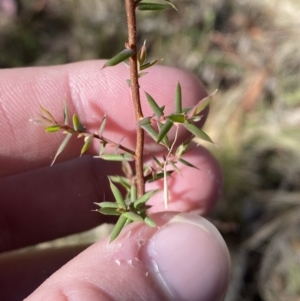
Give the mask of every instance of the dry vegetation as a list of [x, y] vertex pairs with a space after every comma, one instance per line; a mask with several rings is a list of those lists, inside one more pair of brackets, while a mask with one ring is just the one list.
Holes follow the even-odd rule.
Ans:
[[[210, 217], [220, 229], [228, 243], [233, 259], [232, 281], [226, 301], [278, 300], [297, 301], [300, 297], [300, 137], [299, 131], [300, 119], [300, 25], [299, 19], [300, 5], [299, 0], [250, 0], [186, 0], [177, 2], [180, 13], [169, 11], [153, 18], [150, 12], [141, 24], [140, 43], [145, 36], [151, 46], [150, 53], [153, 58], [164, 58], [163, 64], [176, 66], [190, 70], [200, 77], [211, 92], [218, 88], [205, 129], [220, 147], [211, 149], [219, 159], [224, 171], [225, 186], [222, 201]], [[107, 58], [121, 49], [125, 39], [123, 6], [120, 0], [63, 0], [7, 0], [12, 6], [3, 6], [0, 12], [0, 68], [9, 67], [58, 64], [90, 59]], [[93, 240], [94, 235], [87, 240]]]

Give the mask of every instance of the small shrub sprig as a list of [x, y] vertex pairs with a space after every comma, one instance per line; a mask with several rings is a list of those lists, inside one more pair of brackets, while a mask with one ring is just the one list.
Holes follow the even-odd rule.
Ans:
[[[177, 85], [174, 98], [174, 108], [173, 113], [166, 115], [164, 111], [164, 106], [160, 107], [150, 94], [145, 92], [147, 101], [153, 113], [151, 116], [144, 116], [141, 107], [139, 85], [139, 78], [148, 74], [145, 70], [156, 64], [158, 60], [147, 62], [147, 56], [146, 41], [137, 52], [136, 25], [136, 11], [159, 11], [171, 8], [177, 10], [174, 4], [167, 0], [163, 0], [154, 3], [141, 0], [125, 0], [125, 5], [127, 17], [128, 40], [125, 44], [125, 49], [106, 62], [102, 68], [111, 67], [123, 62], [129, 61], [130, 78], [126, 81], [131, 91], [133, 106], [136, 122], [136, 145], [135, 150], [129, 149], [105, 136], [106, 114], [102, 118], [98, 132], [94, 133], [88, 130], [81, 122], [79, 116], [75, 113], [70, 119], [68, 107], [64, 104], [63, 113], [63, 123], [58, 122], [48, 110], [41, 106], [42, 114], [35, 121], [45, 127], [45, 131], [49, 133], [61, 131], [65, 134], [65, 138], [60, 145], [53, 159], [52, 164], [63, 151], [73, 135], [83, 139], [83, 144], [80, 155], [84, 154], [90, 147], [92, 140], [98, 140], [100, 146], [97, 158], [112, 161], [120, 161], [122, 165], [123, 175], [112, 175], [108, 177], [110, 188], [114, 197], [114, 201], [107, 201], [96, 203], [99, 208], [98, 210], [101, 214], [120, 216], [111, 234], [110, 241], [114, 241], [125, 226], [133, 222], [144, 222], [150, 226], [155, 227], [155, 222], [146, 214], [150, 206], [146, 204], [157, 190], [145, 191], [145, 184], [162, 178], [164, 182], [164, 201], [166, 209], [168, 205], [168, 186], [167, 179], [174, 171], [180, 173], [180, 169], [176, 166], [179, 162], [193, 168], [197, 168], [183, 158], [188, 149], [191, 141], [196, 137], [212, 143], [210, 137], [195, 124], [201, 119], [203, 111], [210, 103], [211, 96], [201, 100], [194, 107], [183, 107], [181, 88], [180, 82]], [[153, 156], [153, 165], [145, 165], [143, 161], [144, 153], [144, 136], [146, 132], [155, 142], [164, 146], [168, 154], [161, 159]], [[185, 128], [190, 134], [190, 138], [176, 147], [177, 135], [180, 127]], [[175, 138], [170, 142], [169, 131], [175, 127]], [[128, 161], [133, 161], [135, 166], [134, 171]], [[120, 190], [121, 186], [126, 192], [125, 197]]]

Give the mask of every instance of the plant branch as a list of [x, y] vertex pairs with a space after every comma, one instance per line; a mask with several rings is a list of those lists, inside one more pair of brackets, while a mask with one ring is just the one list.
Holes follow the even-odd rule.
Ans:
[[[134, 50], [134, 55], [130, 58], [129, 62], [130, 66], [130, 73], [131, 91], [133, 103], [134, 108], [135, 116], [137, 122], [143, 118], [142, 108], [141, 108], [139, 88], [138, 75], [137, 58], [136, 19], [135, 10], [136, 6], [136, 2], [133, 0], [125, 0], [126, 12], [127, 17], [128, 35], [128, 39], [127, 48]], [[135, 163], [137, 182], [137, 192], [139, 198], [144, 194], [145, 186], [143, 172], [144, 131], [141, 127], [137, 125], [136, 133], [137, 133], [136, 147], [135, 158]]]
[[89, 134], [93, 135], [93, 138], [97, 139], [103, 142], [112, 146], [118, 146], [119, 149], [132, 155], [135, 156], [135, 152], [134, 151], [119, 144], [103, 136], [99, 136], [99, 135], [95, 133], [91, 133], [84, 131], [79, 131], [81, 130], [75, 131], [73, 128], [66, 125], [61, 125], [57, 124], [60, 126], [60, 129], [65, 131], [69, 133], [85, 134]]

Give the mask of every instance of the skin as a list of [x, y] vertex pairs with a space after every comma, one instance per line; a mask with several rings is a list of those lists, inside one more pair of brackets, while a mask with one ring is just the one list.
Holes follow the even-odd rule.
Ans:
[[[98, 143], [93, 144], [87, 155], [78, 158], [83, 141], [73, 139], [53, 167], [49, 166], [57, 149], [63, 138], [62, 133], [45, 134], [42, 128], [27, 121], [38, 115], [40, 104], [60, 120], [65, 100], [71, 113], [77, 112], [83, 125], [96, 132], [104, 112], [108, 117], [105, 135], [110, 139], [118, 142], [123, 136], [122, 145], [134, 150], [135, 122], [131, 104], [130, 92], [125, 82], [129, 74], [125, 65], [100, 70], [104, 61], [91, 61], [61, 66], [0, 70], [0, 167], [0, 252], [6, 252], [82, 231], [112, 220], [91, 210], [95, 209], [93, 202], [111, 199], [106, 175], [120, 173], [120, 165], [92, 158], [91, 154], [97, 153]], [[166, 291], [165, 287], [151, 271], [149, 260], [151, 238], [160, 240], [159, 235], [175, 225], [179, 232], [188, 224], [194, 224], [194, 215], [186, 215], [178, 221], [176, 211], [206, 213], [214, 206], [220, 194], [222, 183], [222, 176], [218, 164], [209, 152], [199, 146], [184, 157], [200, 169], [193, 169], [181, 166], [183, 177], [175, 174], [170, 183], [170, 213], [166, 213], [159, 195], [151, 200], [153, 218], [158, 222], [159, 228], [150, 228], [140, 223], [133, 224], [126, 228], [116, 242], [110, 244], [107, 238], [89, 247], [64, 248], [14, 254], [6, 253], [0, 257], [1, 300], [21, 300], [31, 293], [27, 300], [185, 300], [181, 293]], [[147, 91], [161, 105], [165, 104], [167, 114], [173, 110], [176, 83], [181, 82], [184, 106], [193, 106], [207, 94], [198, 79], [189, 73], [181, 70], [160, 66], [151, 68], [149, 75], [140, 78], [142, 105], [145, 116], [152, 114], [142, 91]], [[230, 261], [226, 247], [216, 230], [205, 221], [197, 218], [197, 242], [208, 250], [211, 246], [220, 251], [208, 261], [209, 254], [198, 260], [208, 265], [214, 265], [216, 272], [211, 275], [210, 283], [215, 283], [220, 292], [216, 293], [211, 284], [213, 293], [207, 292], [203, 299], [195, 293], [189, 300], [221, 300], [224, 296], [229, 276]], [[150, 154], [161, 156], [164, 150], [146, 137], [145, 160], [149, 160]], [[136, 264], [117, 264], [123, 261], [130, 262], [136, 257]], [[184, 133], [179, 132], [179, 142], [186, 137]], [[146, 242], [144, 247], [136, 244], [141, 239]], [[158, 182], [147, 189], [162, 185]], [[192, 244], [187, 241], [179, 244]], [[207, 286], [203, 280], [203, 288]], [[150, 271], [150, 276], [144, 277]]]

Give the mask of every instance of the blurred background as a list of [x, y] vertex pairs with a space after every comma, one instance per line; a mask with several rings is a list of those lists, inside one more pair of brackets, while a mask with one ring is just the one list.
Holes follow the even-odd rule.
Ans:
[[[300, 301], [300, 132], [300, 0], [174, 0], [180, 12], [170, 10], [159, 13], [139, 13], [139, 42], [147, 39], [150, 59], [163, 58], [162, 64], [175, 66], [192, 71], [203, 81], [209, 93], [217, 89], [205, 129], [219, 147], [207, 146], [219, 160], [223, 169], [225, 185], [222, 200], [219, 205], [209, 217], [223, 235], [230, 249], [233, 265], [231, 282], [226, 301], [275, 301]], [[71, 62], [101, 58], [109, 58], [123, 48], [126, 37], [123, 2], [118, 0], [0, 0], [0, 68], [62, 64]], [[91, 241], [103, 233], [103, 228], [92, 232], [57, 241], [51, 244], [72, 244], [82, 241]], [[41, 249], [48, 245], [42, 244]]]

